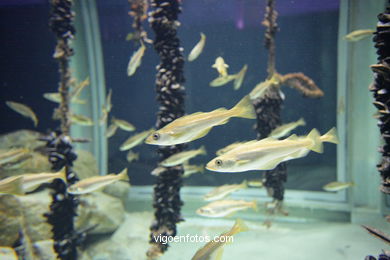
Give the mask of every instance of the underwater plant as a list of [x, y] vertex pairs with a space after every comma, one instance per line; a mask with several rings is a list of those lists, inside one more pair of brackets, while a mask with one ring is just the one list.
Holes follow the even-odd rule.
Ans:
[[[264, 19], [261, 24], [266, 27], [265, 36], [265, 47], [268, 51], [268, 62], [267, 71], [268, 75], [267, 80], [270, 85], [263, 94], [253, 100], [257, 116], [257, 138], [260, 139], [267, 137], [273, 130], [282, 124], [281, 119], [281, 107], [283, 103], [283, 98], [280, 92], [280, 87], [284, 85], [294, 88], [302, 93], [304, 97], [317, 98], [323, 96], [323, 93], [313, 81], [302, 73], [291, 73], [284, 75], [278, 74], [275, 65], [275, 35], [279, 27], [276, 22], [277, 16], [275, 9], [275, 0], [268, 0]], [[264, 172], [265, 179], [264, 184], [268, 193], [274, 200], [274, 207], [271, 212], [281, 210], [282, 204], [284, 197], [284, 184], [287, 180], [287, 169], [285, 163], [280, 163], [275, 169]], [[252, 96], [253, 90], [250, 95]]]
[[[154, 47], [160, 58], [160, 63], [157, 67], [156, 84], [157, 99], [160, 104], [159, 110], [157, 116], [156, 128], [159, 129], [176, 119], [184, 115], [184, 106], [185, 90], [183, 84], [185, 82], [183, 69], [184, 65], [183, 48], [180, 47], [180, 41], [177, 35], [177, 28], [180, 24], [178, 20], [178, 16], [181, 11], [181, 1], [173, 0], [153, 0], [151, 5], [155, 8], [150, 15], [149, 21], [152, 28], [155, 33]], [[169, 244], [163, 244], [155, 239], [160, 236], [176, 236], [176, 224], [183, 220], [180, 213], [181, 207], [183, 204], [180, 197], [180, 189], [182, 185], [182, 178], [184, 171], [182, 165], [178, 165], [173, 167], [167, 167], [158, 174], [156, 183], [154, 187], [154, 198], [153, 206], [155, 210], [154, 215], [155, 219], [150, 228], [151, 229], [150, 240], [151, 246], [147, 253], [148, 259], [154, 259], [166, 251]], [[172, 155], [182, 151], [186, 146], [182, 145], [158, 147], [159, 163]]]

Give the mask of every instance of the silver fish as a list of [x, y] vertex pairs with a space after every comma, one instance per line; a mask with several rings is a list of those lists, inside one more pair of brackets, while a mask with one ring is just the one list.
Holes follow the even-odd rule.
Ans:
[[34, 123], [35, 128], [38, 124], [38, 119], [36, 115], [31, 108], [23, 104], [11, 101], [6, 101], [6, 105], [16, 112], [24, 116], [30, 118]]
[[127, 69], [127, 74], [128, 76], [132, 76], [136, 71], [136, 69], [140, 66], [142, 58], [146, 49], [145, 45], [143, 44], [142, 43], [138, 50], [134, 53], [130, 59]]
[[188, 61], [190, 62], [195, 60], [200, 55], [203, 50], [204, 46], [205, 46], [206, 38], [205, 34], [201, 33], [200, 32], [201, 38], [200, 40], [191, 51], [188, 57]]

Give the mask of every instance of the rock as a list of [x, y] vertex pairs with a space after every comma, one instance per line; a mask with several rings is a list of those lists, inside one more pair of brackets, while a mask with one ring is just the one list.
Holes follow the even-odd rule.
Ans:
[[0, 259], [3, 260], [18, 260], [18, 257], [16, 253], [13, 248], [9, 247], [0, 247]]
[[19, 148], [27, 148], [31, 150], [35, 150], [45, 145], [45, 142], [39, 141], [38, 139], [42, 134], [38, 132], [29, 130], [18, 130], [13, 132], [5, 134], [0, 136], [0, 149]]
[[17, 196], [6, 194], [1, 194], [0, 197], [0, 245], [3, 246], [12, 246], [17, 240], [19, 236], [19, 232], [22, 228], [21, 224], [23, 219], [21, 205], [19, 200]]
[[119, 226], [122, 222], [124, 218], [124, 208], [120, 200], [114, 197], [105, 194], [101, 192], [95, 192], [90, 194], [81, 196], [78, 211], [79, 216], [76, 219], [76, 227], [80, 229], [88, 228], [97, 225], [94, 229], [89, 232], [89, 234], [104, 234], [114, 232]]
[[33, 244], [33, 253], [34, 259], [47, 260], [57, 259], [57, 255], [54, 249], [54, 241], [52, 240], [44, 240], [42, 241], [38, 241]]
[[93, 154], [87, 151], [83, 150], [75, 150], [78, 155], [78, 157], [74, 164], [74, 170], [79, 178], [82, 179], [99, 175], [98, 170], [96, 159], [94, 158]]
[[108, 195], [121, 199], [123, 203], [126, 199], [127, 198], [130, 187], [131, 187], [128, 182], [119, 181], [106, 186], [103, 192]]

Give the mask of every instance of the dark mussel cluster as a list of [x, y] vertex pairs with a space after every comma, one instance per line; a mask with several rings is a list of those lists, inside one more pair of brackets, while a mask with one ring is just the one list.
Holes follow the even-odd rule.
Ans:
[[[53, 191], [51, 195], [53, 200], [50, 206], [50, 212], [46, 214], [48, 221], [52, 226], [53, 236], [55, 242], [54, 247], [56, 251], [61, 259], [76, 259], [77, 255], [76, 247], [79, 242], [79, 237], [74, 229], [74, 218], [77, 214], [76, 211], [78, 204], [78, 199], [74, 195], [67, 193], [67, 184], [59, 179], [55, 179], [50, 185]], [[61, 134], [58, 130], [57, 132], [53, 132], [48, 136], [40, 139], [46, 141], [46, 145], [49, 156], [49, 160], [52, 165], [53, 170], [58, 171], [65, 167], [66, 167], [66, 176], [68, 184], [72, 184], [78, 181], [76, 174], [72, 171], [73, 162], [77, 159], [77, 155], [74, 151], [70, 137]]]
[[377, 48], [378, 60], [378, 64], [372, 65], [371, 68], [374, 73], [374, 77], [375, 79], [370, 88], [373, 94], [375, 100], [373, 103], [378, 110], [378, 124], [382, 136], [385, 142], [385, 144], [379, 149], [382, 154], [382, 161], [376, 166], [381, 175], [382, 181], [381, 190], [385, 193], [390, 194], [390, 113], [389, 109], [390, 103], [390, 31], [390, 8], [387, 8], [386, 13], [379, 14], [378, 17], [379, 21], [377, 25], [377, 30], [374, 37], [375, 47]]
[[[253, 102], [255, 109], [257, 117], [257, 124], [256, 128], [257, 134], [257, 139], [261, 139], [267, 137], [276, 127], [280, 126], [281, 122], [281, 118], [280, 116], [282, 103], [283, 101], [280, 96], [277, 90], [270, 90], [265, 98], [258, 99]], [[268, 171], [264, 174], [265, 178], [264, 186], [266, 187], [268, 194], [276, 200], [282, 201], [284, 198], [284, 184], [287, 180], [287, 171], [285, 163], [280, 163], [275, 169]]]
[[[185, 80], [183, 70], [184, 64], [183, 49], [177, 36], [177, 28], [180, 24], [178, 20], [178, 16], [181, 11], [180, 1], [174, 0], [154, 0], [151, 5], [154, 9], [150, 14], [149, 21], [155, 33], [154, 47], [158, 54], [161, 62], [157, 67], [156, 84], [157, 99], [160, 105], [157, 117], [156, 127], [159, 129], [176, 119], [184, 115], [184, 106], [185, 90], [183, 84]], [[182, 178], [183, 170], [181, 166], [168, 168], [157, 177], [157, 182], [154, 188], [154, 196], [155, 220], [151, 226], [151, 243], [157, 245], [159, 252], [153, 252], [153, 250], [149, 250], [148, 256], [164, 252], [168, 248], [167, 244], [163, 244], [156, 241], [155, 237], [160, 236], [176, 236], [176, 223], [182, 221], [180, 211], [182, 204], [179, 192], [182, 185]], [[184, 149], [184, 145], [176, 145], [178, 146], [160, 147], [158, 151], [161, 161], [176, 153], [180, 152]]]

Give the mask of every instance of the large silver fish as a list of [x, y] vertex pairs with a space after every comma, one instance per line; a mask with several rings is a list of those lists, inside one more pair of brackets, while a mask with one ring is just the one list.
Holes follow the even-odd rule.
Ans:
[[198, 149], [194, 150], [185, 151], [178, 153], [174, 154], [166, 159], [160, 163], [161, 165], [166, 167], [170, 167], [182, 164], [182, 163], [186, 162], [192, 158], [198, 155], [205, 155], [206, 153], [205, 147], [203, 146]]
[[164, 127], [154, 132], [144, 141], [149, 144], [167, 146], [189, 142], [204, 137], [215, 126], [226, 124], [231, 117], [237, 117], [253, 119], [257, 117], [256, 116], [253, 105], [247, 95], [235, 106], [229, 110], [225, 108], [219, 108], [210, 112], [199, 112], [181, 117], [175, 120]]

